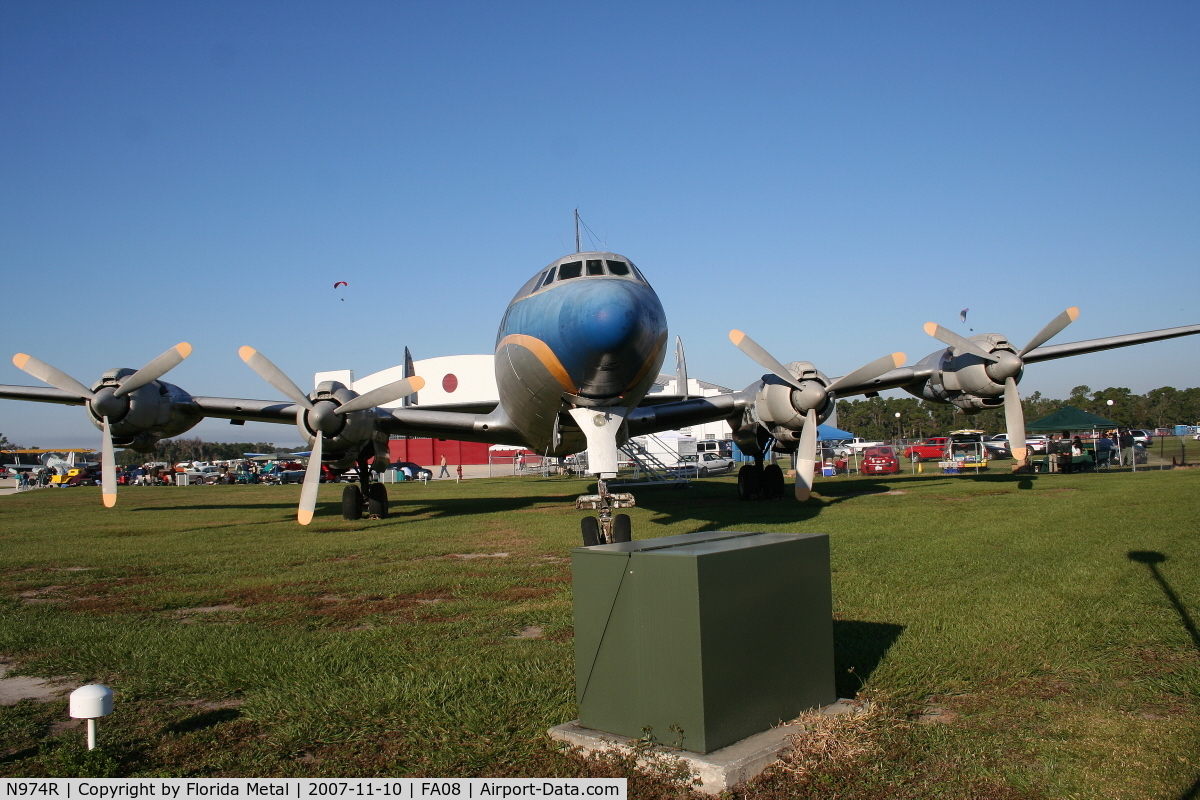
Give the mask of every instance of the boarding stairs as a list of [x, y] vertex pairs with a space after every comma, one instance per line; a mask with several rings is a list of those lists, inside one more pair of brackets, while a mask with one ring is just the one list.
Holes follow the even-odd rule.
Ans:
[[[671, 472], [666, 464], [653, 453], [631, 439], [621, 449], [621, 453], [635, 465], [633, 477], [617, 478], [608, 481], [607, 486], [690, 486], [690, 480], [680, 474]], [[651, 434], [645, 438], [653, 439], [664, 451], [668, 448], [661, 440]]]

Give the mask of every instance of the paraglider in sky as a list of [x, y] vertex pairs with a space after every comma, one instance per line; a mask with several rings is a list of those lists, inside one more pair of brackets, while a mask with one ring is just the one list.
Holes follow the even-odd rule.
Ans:
[[[960, 311], [960, 321], [964, 323], [966, 322], [969, 308], [965, 308]], [[973, 328], [968, 329], [973, 331]]]
[[[336, 291], [339, 287], [344, 287], [349, 285], [346, 281], [339, 281], [334, 283], [333, 287]], [[345, 297], [338, 298], [343, 302], [344, 302]]]

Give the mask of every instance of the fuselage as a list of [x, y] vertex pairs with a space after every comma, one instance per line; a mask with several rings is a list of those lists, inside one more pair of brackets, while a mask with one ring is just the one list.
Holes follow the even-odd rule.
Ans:
[[568, 415], [560, 413], [573, 407], [636, 407], [654, 382], [665, 357], [667, 338], [665, 314], [656, 293], [629, 259], [611, 252], [587, 252], [568, 255], [543, 268], [522, 287], [506, 310], [497, 335], [495, 366], [498, 395], [511, 424], [538, 452], [563, 453], [579, 451], [582, 437]]

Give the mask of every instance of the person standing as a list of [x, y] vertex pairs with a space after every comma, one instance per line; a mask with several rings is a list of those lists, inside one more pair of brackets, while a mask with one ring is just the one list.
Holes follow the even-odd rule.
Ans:
[[1125, 466], [1125, 458], [1130, 466], [1134, 466], [1134, 459], [1135, 455], [1134, 448], [1135, 438], [1129, 430], [1124, 430], [1119, 435], [1119, 444], [1121, 451], [1122, 465]]
[[438, 476], [440, 478], [444, 477], [449, 478], [449, 473], [447, 467], [447, 459], [443, 453], [440, 458], [440, 472]]

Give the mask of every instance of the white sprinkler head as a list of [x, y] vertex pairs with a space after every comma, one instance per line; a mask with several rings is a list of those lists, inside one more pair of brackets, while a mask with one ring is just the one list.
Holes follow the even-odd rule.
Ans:
[[93, 719], [111, 714], [113, 710], [113, 692], [109, 687], [97, 684], [83, 686], [73, 691], [69, 698], [69, 714], [71, 718]]

